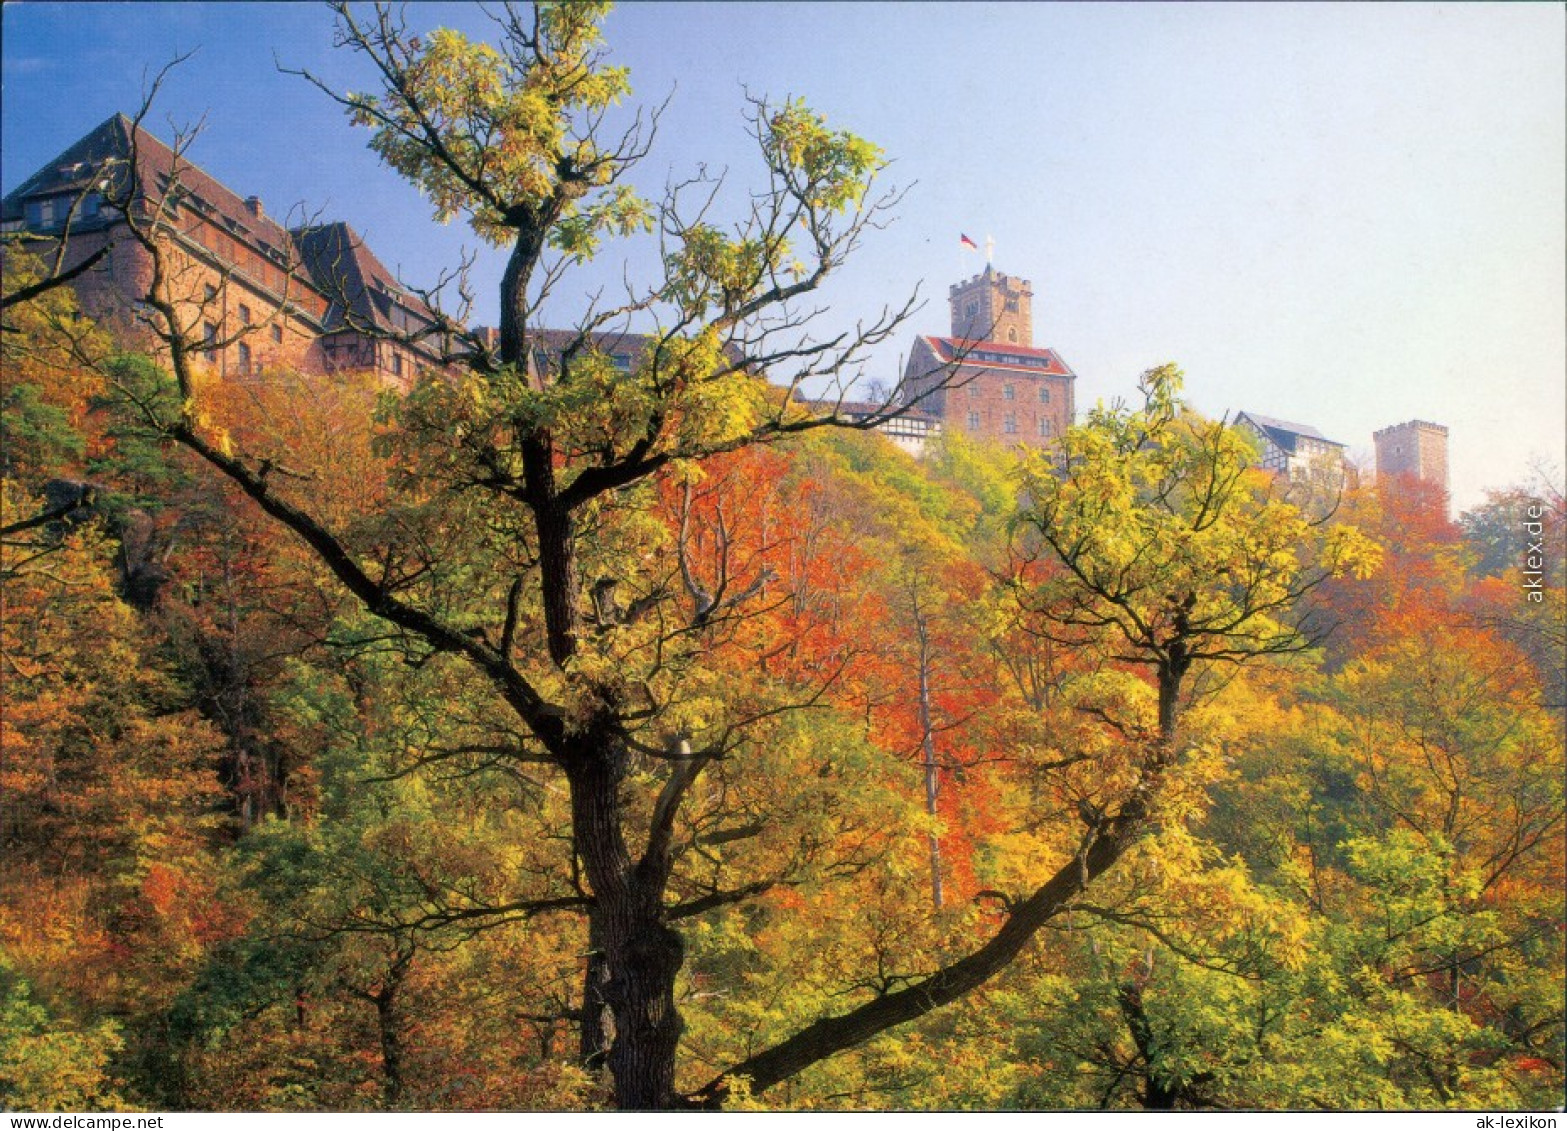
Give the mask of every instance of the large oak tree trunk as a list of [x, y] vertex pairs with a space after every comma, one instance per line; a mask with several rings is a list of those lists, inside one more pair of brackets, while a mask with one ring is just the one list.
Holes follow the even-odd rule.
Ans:
[[626, 747], [604, 728], [591, 727], [568, 763], [576, 849], [581, 858], [594, 894], [592, 934], [601, 946], [605, 977], [598, 991], [613, 1017], [614, 1037], [606, 1060], [614, 1083], [616, 1106], [622, 1110], [665, 1110], [674, 1106], [675, 1060], [683, 1024], [675, 1004], [675, 982], [684, 958], [681, 937], [667, 924], [663, 904], [665, 868], [632, 863], [623, 834], [621, 788], [627, 765]]

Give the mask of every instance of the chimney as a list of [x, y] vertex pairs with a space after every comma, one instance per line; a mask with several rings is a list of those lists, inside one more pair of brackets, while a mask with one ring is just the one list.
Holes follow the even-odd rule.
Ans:
[[252, 217], [259, 220], [265, 217], [261, 200], [258, 196], [249, 196], [245, 202], [245, 207]]

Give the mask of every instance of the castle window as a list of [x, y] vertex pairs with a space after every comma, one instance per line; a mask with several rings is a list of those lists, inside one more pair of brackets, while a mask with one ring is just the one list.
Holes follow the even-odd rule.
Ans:
[[271, 327], [271, 336], [274, 343], [281, 344], [283, 340], [283, 329], [281, 323], [274, 323]]
[[64, 211], [61, 207], [61, 202], [55, 198], [42, 199], [44, 200], [29, 201], [27, 205], [28, 226], [34, 228], [47, 228], [56, 226], [63, 219]]
[[1019, 309], [1019, 303], [1017, 298], [1007, 298], [1005, 305], [1006, 312], [1017, 312]]
[[631, 355], [628, 353], [616, 353], [611, 356], [612, 366], [617, 370], [623, 372], [629, 372], [631, 368]]
[[1049, 387], [1045, 386], [1041, 386], [1039, 390], [1039, 401], [1043, 404], [1049, 404], [1051, 400]]
[[252, 360], [251, 351], [248, 344], [241, 342], [237, 346], [238, 366], [239, 372], [248, 374], [251, 370]]
[[1051, 421], [1047, 418], [1039, 419], [1038, 426], [1039, 434], [1041, 438], [1048, 438], [1052, 435]]
[[247, 326], [251, 325], [252, 319], [252, 313], [250, 308], [244, 304], [238, 305], [238, 313], [239, 319], [242, 325]]
[[1016, 331], [1013, 329], [1009, 329], [1007, 333], [1007, 338], [1008, 342], [1016, 343]]
[[393, 352], [391, 359], [391, 367], [393, 376], [400, 377], [403, 375], [403, 359], [401, 354]]
[[217, 359], [216, 345], [218, 334], [218, 326], [212, 322], [205, 322], [203, 326], [203, 350], [206, 360], [210, 363], [215, 363]]
[[217, 289], [212, 284], [206, 284], [203, 290], [204, 298], [204, 302], [211, 302], [217, 297]]
[[971, 379], [967, 384], [967, 393], [970, 398], [978, 397], [979, 391], [977, 384]]
[[978, 431], [981, 425], [979, 412], [970, 412], [967, 417], [968, 427], [971, 431]]
[[1016, 399], [1015, 394], [1015, 386], [1011, 384], [1004, 385], [1003, 395], [1005, 400], [1012, 401]]
[[1004, 418], [1003, 430], [1005, 434], [1014, 435], [1017, 433], [1017, 423], [1015, 414], [1007, 413]]
[[96, 219], [99, 215], [102, 198], [98, 193], [90, 193], [83, 198], [81, 208], [82, 215], [86, 219]]
[[976, 317], [979, 311], [979, 302], [977, 300], [968, 302], [965, 308], [965, 315], [970, 318]]

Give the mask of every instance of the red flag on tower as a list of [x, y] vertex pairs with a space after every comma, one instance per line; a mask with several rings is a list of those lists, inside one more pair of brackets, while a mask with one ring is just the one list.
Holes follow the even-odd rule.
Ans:
[[960, 247], [970, 250], [978, 250], [977, 244], [965, 234], [960, 234]]

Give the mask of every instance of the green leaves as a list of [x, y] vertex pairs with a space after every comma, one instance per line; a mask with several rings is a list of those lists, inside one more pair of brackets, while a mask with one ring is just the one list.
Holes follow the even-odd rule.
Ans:
[[40, 1111], [125, 1109], [126, 1105], [108, 1068], [111, 1057], [124, 1046], [117, 1025], [107, 1019], [83, 1028], [50, 1013], [32, 998], [30, 986], [0, 956], [0, 1107], [7, 1111]]

